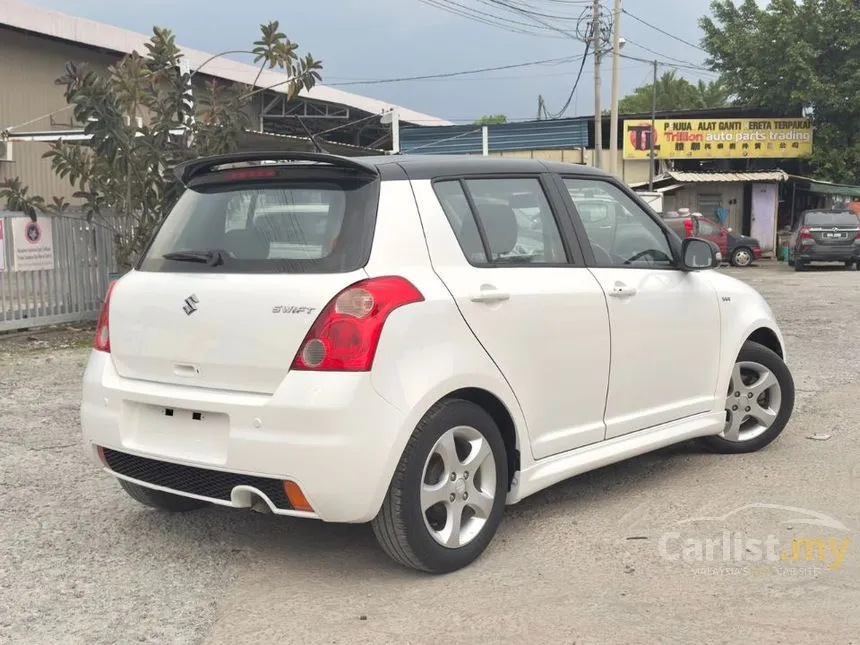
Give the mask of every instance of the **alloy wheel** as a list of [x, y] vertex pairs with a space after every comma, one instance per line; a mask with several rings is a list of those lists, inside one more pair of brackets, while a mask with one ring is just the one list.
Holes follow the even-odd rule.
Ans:
[[496, 468], [490, 444], [478, 430], [469, 426], [459, 426], [448, 430], [436, 441], [424, 465], [420, 495], [421, 512], [427, 529], [434, 540], [445, 548], [459, 548], [469, 543], [477, 537], [487, 522], [493, 509], [496, 492]]
[[782, 391], [778, 380], [772, 371], [760, 363], [749, 361], [743, 361], [735, 364], [732, 374], [726, 404], [726, 425], [722, 435], [727, 441], [740, 442], [748, 441], [756, 438], [768, 430], [776, 420], [782, 403]]

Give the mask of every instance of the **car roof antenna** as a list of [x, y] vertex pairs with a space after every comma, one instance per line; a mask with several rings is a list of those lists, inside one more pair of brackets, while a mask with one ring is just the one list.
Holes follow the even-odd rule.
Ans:
[[316, 137], [309, 129], [302, 119], [297, 117], [299, 123], [305, 131], [312, 144], [314, 145], [316, 152], [324, 153], [328, 153], [329, 151], [323, 148], [319, 143]]

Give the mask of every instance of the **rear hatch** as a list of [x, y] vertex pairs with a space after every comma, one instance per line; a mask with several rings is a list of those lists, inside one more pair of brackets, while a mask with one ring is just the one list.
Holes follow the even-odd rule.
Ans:
[[854, 243], [860, 228], [860, 220], [857, 215], [847, 210], [843, 211], [828, 212], [824, 211], [807, 213], [805, 217], [804, 222], [816, 244], [824, 246], [850, 246]]
[[365, 172], [334, 166], [296, 164], [206, 172], [192, 180], [133, 272], [122, 278], [112, 293], [110, 311], [111, 354], [117, 371], [123, 377], [163, 383], [257, 393], [273, 393], [286, 375], [303, 340], [323, 307], [344, 288], [367, 276], [363, 269], [369, 256], [378, 197], [379, 182], [371, 167]]

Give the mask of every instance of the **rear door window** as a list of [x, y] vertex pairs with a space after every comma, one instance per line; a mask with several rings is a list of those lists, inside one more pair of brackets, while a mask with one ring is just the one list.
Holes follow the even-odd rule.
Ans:
[[166, 220], [140, 264], [139, 269], [145, 271], [248, 273], [334, 273], [354, 271], [362, 267], [367, 260], [375, 215], [378, 182], [344, 179], [328, 181], [226, 184], [203, 185], [186, 190]]
[[434, 185], [436, 193], [466, 257], [472, 265], [509, 265], [526, 266], [567, 264], [568, 260], [558, 225], [539, 178], [482, 178], [438, 181]]

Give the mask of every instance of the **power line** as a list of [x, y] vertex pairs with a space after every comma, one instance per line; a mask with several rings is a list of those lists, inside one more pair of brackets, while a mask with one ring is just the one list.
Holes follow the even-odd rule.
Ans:
[[[560, 28], [544, 20], [544, 15], [539, 12], [535, 12], [502, 0], [480, 0], [478, 1], [490, 6], [494, 5], [522, 15], [543, 26], [573, 39], [577, 39], [575, 35], [569, 31]], [[558, 20], [558, 16], [550, 16], [551, 19]]]
[[[531, 9], [526, 6], [520, 6], [505, 0], [477, 0], [480, 2], [490, 5], [494, 5], [525, 16], [545, 18], [551, 20], [574, 21], [578, 21], [580, 16], [561, 15], [557, 14], [551, 14]], [[584, 2], [579, 6], [585, 6]]]
[[375, 79], [352, 81], [337, 83], [327, 83], [326, 86], [341, 86], [360, 85], [383, 84], [399, 82], [445, 78], [481, 73], [541, 65], [556, 65], [580, 60], [578, 56], [564, 58], [548, 59], [491, 67], [417, 76], [381, 79]]
[[655, 61], [659, 64], [669, 68], [690, 70], [708, 73], [718, 75], [714, 71], [704, 67], [672, 62], [671, 60], [659, 59], [652, 59], [650, 60], [631, 56], [621, 53], [619, 56], [626, 59], [647, 63], [654, 63]]
[[694, 48], [705, 53], [709, 53], [705, 49], [695, 44], [652, 24], [637, 16], [625, 9], [621, 9], [624, 14], [645, 25], [684, 44]]
[[579, 83], [582, 77], [590, 46], [590, 42], [586, 42], [586, 45], [577, 76], [574, 82], [569, 95], [561, 110], [557, 113], [552, 115], [547, 115], [545, 105], [543, 106], [544, 114], [551, 118], [560, 118], [568, 109], [573, 99]]
[[[557, 72], [541, 74], [525, 74], [494, 76], [495, 75], [475, 77], [453, 77], [430, 79], [421, 79], [428, 82], [466, 82], [470, 83], [479, 82], [488, 82], [542, 78], [568, 78], [577, 76], [577, 70], [570, 70], [563, 72]], [[638, 69], [647, 63], [641, 63], [634, 60], [634, 63], [620, 68], [622, 71]], [[347, 77], [328, 77], [326, 78], [340, 79], [340, 82], [353, 81], [361, 81], [362, 79]], [[593, 75], [593, 71], [585, 70], [582, 75], [586, 77]], [[326, 82], [325, 85], [330, 87], [338, 83]], [[648, 65], [654, 64], [651, 60]]]
[[663, 53], [647, 47], [629, 39], [627, 39], [627, 43], [650, 53], [664, 58], [663, 64], [670, 67], [670, 63], [664, 61], [671, 61], [676, 67], [693, 70], [718, 75], [716, 72], [707, 68], [691, 65], [682, 60], [667, 55]]
[[[423, 4], [478, 23], [499, 28], [505, 31], [518, 34], [551, 38], [562, 38], [563, 36], [547, 33], [546, 28], [531, 23], [513, 20], [461, 4], [453, 0], [417, 0]], [[542, 30], [536, 33], [535, 29]]]
[[[515, 4], [506, 0], [476, 0], [479, 4], [483, 4], [487, 9], [500, 9], [516, 15], [521, 20], [516, 20], [508, 16], [464, 4], [455, 0], [419, 0], [421, 3], [476, 22], [496, 27], [514, 33], [551, 38], [576, 38], [575, 34], [554, 24], [545, 20], [544, 16], [551, 16], [552, 21], [572, 21], [577, 19], [572, 16], [561, 16], [553, 14], [545, 14], [523, 3]], [[528, 22], [522, 20], [527, 18]]]

